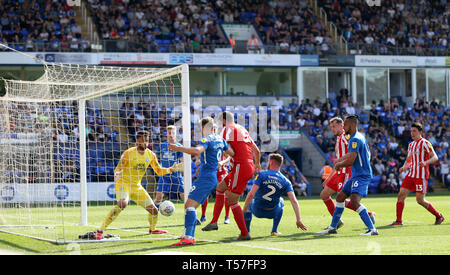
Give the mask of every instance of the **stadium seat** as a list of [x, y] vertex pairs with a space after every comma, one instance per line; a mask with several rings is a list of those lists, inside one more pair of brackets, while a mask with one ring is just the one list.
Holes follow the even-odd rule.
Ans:
[[379, 186], [381, 181], [381, 177], [379, 176], [374, 176], [371, 181], [368, 188], [369, 193], [373, 194], [377, 194], [379, 191]]

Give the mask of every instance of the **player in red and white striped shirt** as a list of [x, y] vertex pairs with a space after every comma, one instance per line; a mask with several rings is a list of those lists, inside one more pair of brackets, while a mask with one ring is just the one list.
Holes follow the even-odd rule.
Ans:
[[[324, 188], [320, 195], [329, 212], [332, 217], [335, 210], [335, 205], [331, 197], [335, 193], [341, 191], [345, 182], [351, 177], [351, 167], [345, 167], [338, 170], [333, 169], [329, 177], [325, 180], [323, 184]], [[340, 117], [335, 117], [330, 120], [330, 124], [333, 134], [336, 138], [336, 144], [335, 148], [336, 158], [336, 162], [343, 158], [348, 152], [348, 137], [345, 133], [343, 126], [343, 121]], [[345, 200], [345, 207], [357, 211], [350, 202], [349, 200]], [[375, 213], [371, 212], [367, 212], [371, 218], [373, 223], [375, 223]], [[341, 220], [338, 225], [338, 228], [342, 227], [343, 223]]]
[[435, 209], [431, 203], [425, 200], [425, 195], [427, 192], [427, 183], [429, 176], [429, 164], [435, 163], [438, 159], [430, 142], [422, 137], [422, 125], [418, 122], [414, 122], [411, 127], [411, 137], [413, 141], [408, 148], [408, 155], [404, 165], [399, 170], [400, 173], [409, 169], [409, 171], [402, 183], [398, 196], [396, 207], [397, 219], [390, 225], [402, 225], [402, 215], [404, 207], [404, 203], [406, 198], [410, 192], [416, 192], [416, 201], [436, 217], [435, 225], [441, 224], [444, 220], [444, 216]]

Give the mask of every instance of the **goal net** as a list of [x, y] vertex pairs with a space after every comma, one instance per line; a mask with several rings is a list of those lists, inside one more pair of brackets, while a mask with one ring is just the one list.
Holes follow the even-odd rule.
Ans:
[[190, 120], [188, 66], [184, 65], [171, 68], [133, 68], [106, 66], [87, 66], [44, 63], [44, 75], [35, 81], [2, 80], [6, 94], [0, 98], [0, 231], [26, 236], [58, 243], [85, 241], [78, 236], [99, 228], [110, 210], [116, 205], [116, 194], [114, 182], [114, 170], [124, 151], [136, 145], [136, 132], [142, 129], [150, 132], [149, 149], [155, 153], [161, 166], [167, 167], [170, 158], [177, 162], [184, 161], [184, 172], [164, 177], [165, 188], [158, 189], [158, 182], [164, 181], [149, 167], [140, 183], [154, 201], [158, 190], [165, 194], [164, 200], [168, 199], [175, 203], [176, 210], [170, 218], [159, 214], [157, 228], [168, 230], [168, 235], [149, 235], [148, 213], [144, 208], [132, 201], [109, 226], [104, 233], [115, 237], [108, 240], [138, 240], [152, 238], [172, 238], [182, 235], [184, 228], [183, 191], [176, 186], [179, 176], [184, 177], [184, 192], [188, 192], [191, 184], [191, 158], [187, 155], [175, 160], [163, 145], [168, 142], [167, 126], [176, 125], [176, 140], [187, 147], [191, 145], [191, 124]]

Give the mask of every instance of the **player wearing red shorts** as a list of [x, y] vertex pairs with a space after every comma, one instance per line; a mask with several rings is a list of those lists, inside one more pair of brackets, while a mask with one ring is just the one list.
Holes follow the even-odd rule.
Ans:
[[[321, 197], [329, 212], [332, 217], [335, 210], [335, 205], [333, 199], [330, 197], [335, 193], [339, 193], [342, 189], [344, 184], [347, 180], [351, 178], [351, 167], [344, 167], [337, 171], [333, 169], [329, 177], [324, 181], [323, 186], [324, 187], [320, 194], [320, 198]], [[335, 162], [344, 157], [348, 152], [348, 139], [343, 128], [343, 121], [340, 117], [335, 117], [330, 120], [330, 124], [333, 134], [336, 138], [336, 147], [335, 145], [336, 160]], [[345, 207], [357, 211], [350, 202], [349, 200], [345, 200]], [[375, 222], [375, 213], [369, 211], [368, 213], [374, 224]], [[342, 227], [344, 223], [341, 220], [338, 225], [338, 228]]]
[[246, 227], [244, 217], [241, 206], [239, 204], [239, 197], [244, 191], [248, 182], [253, 176], [255, 172], [261, 171], [260, 158], [260, 153], [259, 149], [254, 142], [245, 128], [234, 122], [234, 116], [230, 111], [225, 111], [222, 115], [224, 129], [223, 130], [223, 137], [231, 147], [236, 152], [232, 159], [231, 163], [232, 167], [230, 172], [225, 178], [216, 188], [216, 200], [213, 214], [213, 218], [209, 224], [202, 229], [203, 231], [218, 230], [217, 221], [224, 205], [225, 195], [228, 199], [230, 208], [233, 212], [234, 218], [241, 232], [240, 236], [235, 240], [249, 240], [250, 236]]
[[398, 196], [396, 207], [396, 211], [397, 219], [390, 225], [402, 225], [402, 216], [406, 197], [407, 197], [410, 192], [416, 192], [416, 201], [436, 217], [435, 224], [438, 225], [444, 221], [443, 215], [436, 210], [431, 203], [425, 200], [425, 195], [427, 192], [427, 183], [429, 176], [429, 164], [435, 163], [438, 159], [430, 142], [422, 137], [423, 126], [418, 122], [414, 122], [411, 127], [411, 137], [413, 141], [408, 148], [408, 154], [404, 164], [399, 170], [400, 173], [409, 170], [405, 178], [402, 183]]

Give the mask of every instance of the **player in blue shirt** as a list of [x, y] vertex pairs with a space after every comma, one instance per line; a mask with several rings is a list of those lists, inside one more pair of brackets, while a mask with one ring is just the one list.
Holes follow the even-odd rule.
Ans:
[[291, 182], [279, 171], [283, 162], [283, 157], [278, 154], [269, 154], [269, 170], [262, 171], [258, 174], [252, 187], [245, 201], [243, 209], [245, 221], [248, 232], [250, 232], [250, 226], [253, 214], [258, 218], [262, 218], [273, 219], [272, 236], [277, 236], [281, 234], [277, 229], [282, 217], [284, 204], [281, 196], [287, 193], [295, 213], [296, 217], [296, 225], [303, 230], [307, 230], [306, 226], [302, 223], [299, 206], [293, 190]]
[[[165, 194], [169, 194], [169, 199], [172, 194], [179, 194], [181, 199], [184, 200], [184, 188], [183, 177], [181, 172], [173, 172], [173, 173], [159, 177], [156, 191], [155, 204], [158, 208], [161, 201], [162, 201]], [[176, 163], [182, 163], [183, 157], [183, 152], [178, 152], [172, 151], [168, 149], [169, 144], [174, 144], [181, 147], [181, 144], [177, 142], [177, 129], [175, 125], [171, 125], [167, 127], [167, 134], [168, 142], [163, 142], [155, 153], [160, 156], [160, 162], [163, 167], [170, 167]]]
[[372, 220], [368, 214], [367, 209], [360, 202], [362, 197], [366, 197], [368, 192], [368, 186], [372, 177], [372, 170], [370, 164], [370, 158], [371, 156], [369, 147], [364, 136], [357, 131], [359, 122], [358, 116], [354, 115], [349, 115], [344, 122], [344, 130], [350, 137], [348, 145], [348, 153], [336, 161], [335, 165], [335, 169], [338, 170], [341, 168], [351, 166], [351, 170], [352, 174], [350, 179], [345, 183], [343, 188], [336, 198], [336, 205], [331, 224], [329, 227], [322, 231], [318, 232], [318, 234], [337, 234], [337, 227], [345, 207], [345, 199], [349, 197], [352, 204], [368, 229], [368, 231], [360, 235], [365, 236], [378, 235], [378, 232], [375, 227]]
[[197, 180], [193, 183], [187, 200], [185, 204], [185, 234], [179, 242], [172, 244], [175, 245], [186, 245], [195, 244], [194, 234], [197, 221], [196, 208], [204, 203], [210, 193], [217, 187], [218, 183], [217, 176], [218, 164], [221, 159], [224, 152], [231, 157], [234, 156], [234, 152], [222, 137], [214, 133], [214, 120], [210, 117], [206, 117], [201, 120], [202, 135], [203, 137], [197, 146], [193, 148], [188, 148], [172, 144], [168, 145], [170, 150], [177, 151], [192, 155], [200, 155], [200, 166]]

